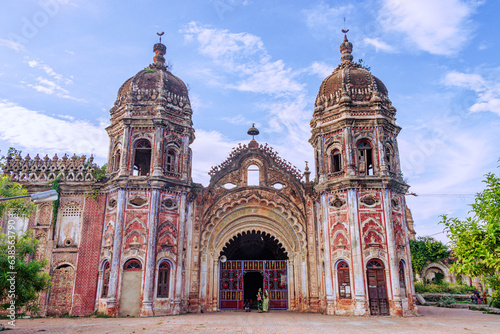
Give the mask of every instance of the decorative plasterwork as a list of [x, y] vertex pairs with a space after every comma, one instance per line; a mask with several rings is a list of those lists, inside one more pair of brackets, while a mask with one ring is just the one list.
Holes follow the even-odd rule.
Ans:
[[306, 243], [305, 225], [290, 208], [264, 198], [260, 198], [253, 194], [247, 197], [227, 198], [216, 206], [213, 210], [209, 210], [205, 215], [206, 219], [206, 223], [202, 230], [201, 241], [202, 247], [213, 249], [221, 247], [232, 237], [242, 232], [254, 229], [258, 231], [270, 233], [283, 243], [286, 247], [287, 252], [296, 251], [300, 248], [305, 249]]
[[32, 183], [52, 181], [59, 177], [59, 181], [74, 182], [93, 182], [95, 179], [93, 174], [95, 167], [92, 155], [87, 161], [85, 155], [80, 158], [75, 155], [70, 158], [66, 155], [59, 159], [57, 153], [51, 160], [47, 155], [42, 159], [38, 155], [32, 160], [28, 154], [23, 160], [20, 155], [14, 158], [7, 156], [6, 162], [3, 168], [3, 174], [11, 177], [13, 181], [20, 182], [28, 182]]

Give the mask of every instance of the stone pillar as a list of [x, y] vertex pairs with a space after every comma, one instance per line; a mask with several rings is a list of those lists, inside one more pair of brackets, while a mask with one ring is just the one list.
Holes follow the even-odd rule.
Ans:
[[186, 204], [186, 195], [184, 192], [181, 194], [179, 206], [180, 204], [179, 231], [178, 239], [177, 260], [176, 271], [175, 284], [174, 307], [173, 314], [182, 314], [181, 304], [184, 297], [182, 291], [183, 284], [185, 272], [184, 273], [185, 259], [184, 243], [185, 235], [185, 230]]
[[374, 163], [379, 162], [378, 170], [378, 174], [382, 176], [387, 175], [388, 175], [388, 170], [389, 170], [386, 159], [385, 154], [385, 149], [382, 140], [384, 135], [383, 130], [383, 129], [376, 125], [375, 130], [375, 135], [377, 147], [378, 160], [376, 156], [375, 158], [374, 156]]
[[361, 233], [359, 225], [358, 212], [358, 207], [357, 205], [358, 201], [356, 189], [348, 189], [348, 197], [350, 229], [352, 258], [353, 282], [353, 292], [355, 304], [354, 315], [363, 315], [367, 313], [366, 287], [365, 286], [365, 271], [362, 254], [362, 242]]
[[325, 264], [324, 268], [325, 280], [326, 307], [327, 314], [334, 315], [334, 310], [333, 281], [331, 257], [331, 252], [329, 240], [329, 231], [328, 210], [327, 195], [323, 193], [320, 197], [320, 207], [322, 214], [322, 218], [323, 240], [322, 240], [324, 251], [324, 259]]
[[[414, 277], [413, 271], [411, 263], [411, 256], [409, 246], [409, 232], [408, 227], [406, 223], [404, 223], [405, 239], [405, 243], [406, 247], [405, 252], [406, 258], [405, 263], [406, 261], [405, 273], [407, 278], [407, 282], [410, 282], [407, 286], [407, 293], [409, 301], [409, 308], [408, 313], [418, 314], [418, 309], [416, 305], [416, 296], [413, 277]], [[406, 209], [406, 201], [404, 195], [400, 195], [399, 200], [400, 198], [401, 207]], [[403, 209], [403, 222], [407, 221], [406, 211], [407, 210]], [[405, 312], [405, 310], [402, 311]]]
[[219, 289], [219, 283], [220, 279], [219, 274], [220, 276], [219, 259], [214, 257], [213, 262], [212, 268], [213, 272], [213, 275], [211, 275], [211, 284], [210, 284], [212, 288], [212, 299], [213, 311], [218, 311], [219, 309], [218, 301]]
[[162, 165], [162, 157], [163, 155], [161, 141], [162, 143], [163, 125], [162, 120], [153, 120], [153, 124], [155, 128], [155, 135], [152, 154], [154, 158], [153, 165], [153, 169], [152, 176], [163, 176]]
[[392, 299], [393, 303], [388, 302], [391, 307], [390, 314], [400, 316], [402, 315], [400, 290], [399, 279], [399, 265], [397, 255], [392, 218], [391, 199], [391, 191], [388, 189], [383, 189], [383, 202], [386, 232], [388, 255], [387, 263], [389, 267], [385, 269], [390, 279], [386, 280], [388, 287], [388, 298]]
[[200, 295], [202, 306], [201, 304], [201, 308], [202, 312], [205, 309], [209, 311], [211, 310], [208, 298], [207, 272], [208, 268], [208, 264], [207, 255], [200, 252]]
[[154, 316], [153, 306], [152, 308], [153, 300], [153, 294], [155, 290], [154, 283], [156, 268], [156, 249], [158, 218], [160, 189], [152, 189], [151, 207], [149, 215], [149, 225], [146, 263], [145, 270], [145, 275], [143, 295], [142, 305], [141, 307], [140, 316]]
[[316, 152], [317, 150], [317, 157], [318, 169], [319, 176], [318, 180], [320, 183], [325, 181], [326, 180], [325, 176], [324, 163], [324, 153], [323, 140], [323, 136], [318, 136], [317, 141]]
[[[294, 276], [294, 267], [293, 262], [295, 261], [290, 259], [288, 260], [287, 261], [287, 273], [288, 295], [288, 309], [291, 310], [296, 310], [296, 303], [295, 299], [296, 297], [295, 293], [296, 287]], [[293, 254], [289, 254], [290, 256]]]
[[355, 173], [355, 160], [353, 156], [353, 150], [352, 133], [352, 129], [351, 127], [348, 127], [344, 128], [345, 147], [346, 167], [346, 176], [349, 175], [354, 175]]
[[120, 176], [127, 176], [130, 174], [128, 170], [128, 163], [130, 155], [131, 155], [132, 147], [128, 147], [130, 146], [130, 120], [123, 120], [124, 125], [123, 136], [122, 151], [120, 166]]
[[125, 202], [125, 189], [118, 189], [117, 211], [117, 217], [114, 230], [114, 235], [112, 255], [110, 270], [110, 275], [107, 305], [107, 314], [113, 316], [117, 315], [118, 311], [118, 308], [116, 304], [116, 297], [118, 285], [118, 275], [120, 271], [120, 262], [122, 238], [122, 233], [124, 216]]

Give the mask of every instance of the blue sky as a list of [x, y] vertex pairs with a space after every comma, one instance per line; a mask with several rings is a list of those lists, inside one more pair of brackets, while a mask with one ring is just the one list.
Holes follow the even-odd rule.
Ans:
[[208, 185], [210, 167], [223, 161], [232, 147], [248, 141], [247, 130], [254, 121], [261, 132], [256, 140], [269, 143], [286, 159], [303, 171], [305, 160], [312, 161], [309, 124], [320, 82], [341, 62], [338, 47], [342, 40], [345, 16], [355, 59], [361, 58], [385, 84], [397, 112], [397, 122], [403, 129], [398, 138], [404, 175], [418, 197], [408, 197], [418, 235], [433, 235], [443, 241], [442, 226], [437, 225], [441, 213], [464, 218], [475, 193], [483, 188], [482, 180], [485, 173], [496, 170], [500, 153], [496, 136], [500, 131], [500, 46], [499, 1], [449, 0], [287, 1], [216, 0], [198, 1], [121, 1], [42, 0], [2, 2], [0, 15], [0, 155], [11, 145], [31, 155], [93, 154], [100, 165], [106, 162], [108, 141], [104, 128], [109, 122], [109, 112], [121, 84], [153, 61], [152, 47], [157, 41], [156, 32], [165, 31], [163, 41], [167, 48], [166, 58], [173, 72], [188, 85], [194, 112], [193, 118], [195, 130], [193, 180]]

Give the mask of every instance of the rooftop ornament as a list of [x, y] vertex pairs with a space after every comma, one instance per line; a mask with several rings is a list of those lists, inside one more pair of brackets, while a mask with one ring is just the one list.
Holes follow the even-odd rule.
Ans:
[[247, 134], [252, 136], [252, 140], [254, 140], [254, 137], [260, 133], [259, 130], [255, 127], [255, 123], [254, 122], [247, 132]]

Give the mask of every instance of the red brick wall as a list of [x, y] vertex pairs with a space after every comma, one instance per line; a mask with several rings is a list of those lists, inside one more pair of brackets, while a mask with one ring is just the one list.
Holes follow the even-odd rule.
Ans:
[[105, 195], [101, 195], [95, 199], [87, 197], [85, 201], [81, 234], [81, 238], [78, 255], [77, 271], [75, 285], [73, 302], [72, 315], [88, 315], [94, 311], [95, 301], [98, 281], [98, 268], [100, 251], [105, 208]]
[[71, 309], [72, 297], [73, 285], [75, 274], [74, 270], [71, 266], [67, 265], [64, 267], [55, 269], [52, 278], [52, 285], [51, 289], [47, 314], [50, 315], [56, 315], [69, 314]]

